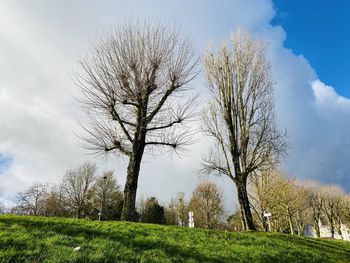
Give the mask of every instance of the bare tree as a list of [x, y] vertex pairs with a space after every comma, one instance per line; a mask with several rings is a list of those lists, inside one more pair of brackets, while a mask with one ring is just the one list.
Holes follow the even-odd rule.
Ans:
[[339, 217], [343, 224], [345, 224], [350, 225], [350, 197], [349, 193], [342, 195], [342, 204], [339, 213]]
[[248, 176], [254, 172], [258, 173], [275, 165], [279, 157], [286, 151], [286, 144], [283, 136], [276, 126], [274, 110], [273, 87], [270, 74], [270, 66], [266, 59], [265, 44], [261, 41], [253, 38], [247, 33], [237, 32], [232, 38], [232, 50], [225, 43], [217, 54], [208, 51], [204, 59], [206, 74], [213, 100], [204, 121], [203, 129], [205, 133], [215, 139], [217, 147], [209, 152], [204, 158], [204, 166], [203, 170], [207, 173], [213, 173], [228, 176], [236, 185], [238, 192], [238, 198], [246, 228], [253, 230], [256, 229], [252, 219], [246, 185]]
[[87, 162], [82, 165], [74, 169], [67, 171], [64, 177], [60, 186], [61, 193], [65, 204], [74, 212], [77, 218], [81, 218], [86, 211], [87, 206], [89, 199], [91, 199], [93, 194], [91, 191], [95, 180], [96, 172], [96, 167], [94, 163]]
[[26, 191], [18, 193], [15, 198], [16, 200], [17, 205], [17, 209], [27, 213], [35, 215], [42, 214], [44, 207], [44, 201], [48, 194], [47, 187], [47, 185], [42, 183], [34, 183], [33, 185], [29, 187]]
[[304, 188], [297, 180], [288, 177], [283, 171], [276, 169], [265, 172], [263, 175], [255, 175], [250, 177], [249, 192], [249, 196], [251, 201], [251, 206], [262, 228], [266, 228], [266, 223], [264, 216], [264, 212], [271, 212], [272, 216], [271, 221], [271, 229], [278, 231], [288, 231], [293, 235], [296, 229], [299, 236], [301, 235], [305, 224], [306, 224], [307, 206], [306, 190]]
[[274, 199], [276, 203], [276, 209], [281, 217], [285, 218], [286, 221], [289, 228], [290, 234], [294, 235], [295, 227], [299, 235], [301, 230], [302, 232], [300, 225], [303, 225], [302, 218], [303, 214], [297, 214], [304, 208], [305, 196], [301, 193], [301, 189], [297, 186], [295, 180], [281, 174], [276, 181]]
[[167, 149], [178, 152], [182, 147], [191, 143], [191, 133], [185, 124], [193, 115], [193, 99], [184, 92], [189, 90], [189, 82], [197, 75], [196, 68], [198, 60], [188, 38], [181, 35], [179, 30], [174, 30], [158, 24], [150, 23], [130, 22], [119, 27], [97, 46], [93, 48], [91, 56], [81, 61], [82, 73], [77, 76], [77, 84], [81, 89], [84, 95], [81, 101], [86, 108], [90, 118], [90, 124], [84, 127], [87, 133], [84, 139], [87, 143], [87, 148], [98, 153], [106, 153], [113, 152], [117, 154], [126, 156], [129, 160], [127, 171], [127, 177], [124, 190], [124, 203], [122, 215], [122, 219], [130, 221], [135, 220], [135, 201], [141, 162], [145, 151]]
[[323, 190], [321, 190], [325, 187], [318, 182], [314, 181], [307, 181], [303, 183], [305, 184], [308, 191], [307, 201], [309, 205], [311, 212], [311, 217], [313, 228], [315, 229], [315, 233], [317, 237], [320, 237], [320, 224], [323, 212], [324, 198], [321, 194]]
[[64, 203], [61, 192], [58, 186], [53, 185], [48, 193], [44, 201], [43, 200], [44, 206], [44, 214], [45, 216], [66, 217], [68, 216], [68, 213], [65, 208]]
[[339, 186], [333, 185], [327, 185], [329, 186], [323, 188], [323, 192], [321, 194], [323, 197], [323, 209], [324, 213], [326, 216], [330, 226], [330, 229], [332, 237], [334, 237], [336, 229], [341, 236], [341, 218], [340, 216], [342, 204], [343, 191]]
[[204, 181], [199, 183], [197, 187], [193, 193], [190, 203], [190, 209], [193, 211], [195, 224], [197, 227], [201, 227], [205, 228], [210, 229], [217, 227], [223, 215], [223, 199], [222, 194], [219, 190], [215, 184], [207, 181]]

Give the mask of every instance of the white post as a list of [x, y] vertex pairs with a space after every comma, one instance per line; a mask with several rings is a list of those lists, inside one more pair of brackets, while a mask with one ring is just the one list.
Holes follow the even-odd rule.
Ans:
[[189, 211], [189, 226], [190, 228], [194, 228], [194, 224], [193, 213], [192, 211]]
[[271, 212], [264, 212], [264, 217], [266, 218], [268, 227], [268, 231], [271, 232], [271, 227], [270, 222]]

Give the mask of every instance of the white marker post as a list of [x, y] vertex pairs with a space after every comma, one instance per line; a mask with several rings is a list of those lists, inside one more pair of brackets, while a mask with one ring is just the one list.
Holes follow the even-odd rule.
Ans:
[[271, 212], [264, 212], [264, 217], [266, 218], [268, 227], [268, 231], [271, 232], [270, 219], [271, 215], [272, 217]]
[[190, 228], [194, 228], [194, 227], [193, 212], [191, 211], [189, 211], [189, 226]]

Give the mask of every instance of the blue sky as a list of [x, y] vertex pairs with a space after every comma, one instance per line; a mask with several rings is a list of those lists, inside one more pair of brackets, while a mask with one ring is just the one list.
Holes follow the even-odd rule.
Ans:
[[285, 46], [292, 49], [295, 54], [303, 54], [315, 69], [320, 79], [324, 82], [336, 88], [337, 92], [344, 96], [350, 97], [350, 19], [349, 15], [350, 11], [350, 1], [346, 0], [305, 0], [273, 0], [277, 13], [271, 24], [281, 25], [287, 33], [287, 38], [285, 42]]
[[[120, 160], [112, 157], [105, 160], [86, 155], [86, 151], [78, 146], [79, 142], [74, 134], [82, 132], [77, 120], [84, 120], [82, 112], [73, 97], [78, 91], [71, 78], [75, 68], [75, 61], [88, 51], [90, 44], [126, 19], [135, 18], [151, 18], [164, 22], [181, 24], [184, 31], [191, 35], [200, 53], [211, 45], [216, 46], [238, 28], [250, 31], [255, 36], [265, 39], [270, 43], [268, 52], [275, 88], [277, 122], [282, 129], [286, 130], [291, 147], [287, 158], [282, 163], [283, 168], [292, 176], [303, 179], [315, 179], [325, 183], [339, 184], [350, 192], [350, 100], [349, 63], [350, 59], [348, 30], [350, 21], [346, 16], [349, 10], [350, 1], [312, 0], [301, 1], [285, 0], [179, 0], [175, 1], [153, 0], [100, 0], [64, 0], [58, 1], [36, 0], [1, 0], [0, 8], [0, 154], [11, 159], [6, 168], [1, 170], [0, 187], [4, 196], [12, 196], [37, 181], [58, 183], [67, 170], [88, 159], [97, 163], [101, 171], [113, 169], [121, 185], [125, 183], [126, 160]], [[198, 142], [190, 147], [186, 156], [181, 159], [175, 158], [164, 159], [161, 155], [145, 157], [141, 169], [138, 196], [155, 196], [161, 200], [168, 200], [181, 191], [189, 193], [196, 187], [202, 154], [212, 145], [209, 139], [198, 133]], [[235, 188], [232, 182], [220, 178], [211, 178], [221, 186], [231, 211]], [[193, 84], [195, 91], [199, 93], [204, 102], [208, 95], [203, 73]]]
[[0, 153], [0, 175], [1, 177], [1, 173], [7, 169], [11, 164], [12, 161], [11, 158]]

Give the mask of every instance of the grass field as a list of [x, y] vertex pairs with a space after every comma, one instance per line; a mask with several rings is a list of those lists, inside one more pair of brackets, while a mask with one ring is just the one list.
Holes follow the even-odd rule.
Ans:
[[[0, 215], [0, 262], [350, 262], [350, 242], [331, 240], [313, 239], [274, 233], [237, 233], [145, 224], [121, 222], [100, 222], [84, 220], [20, 216]], [[74, 247], [80, 247], [80, 251], [74, 251]]]

